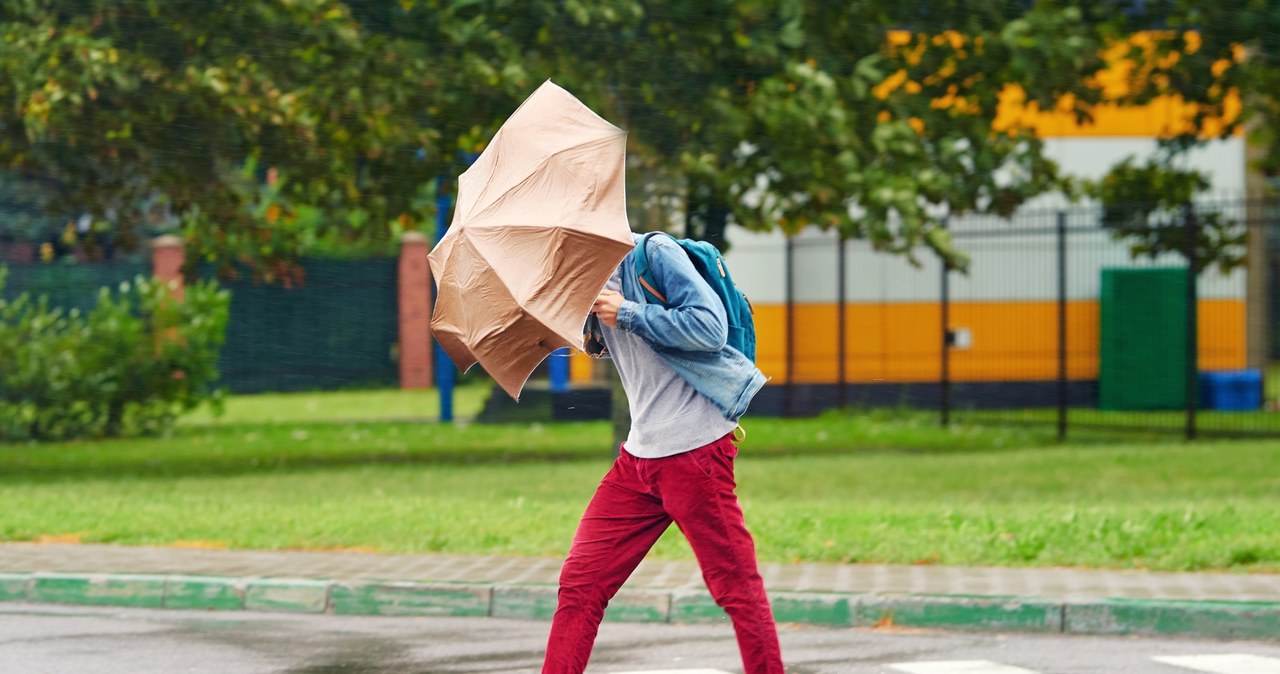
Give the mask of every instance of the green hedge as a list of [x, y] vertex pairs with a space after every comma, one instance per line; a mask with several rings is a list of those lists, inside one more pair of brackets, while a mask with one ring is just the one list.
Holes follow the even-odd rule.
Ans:
[[[9, 301], [0, 297], [0, 440], [38, 440], [149, 434], [164, 430], [178, 415], [207, 401], [219, 404], [217, 360], [224, 340], [230, 297], [215, 281], [203, 281], [187, 287], [182, 301], [174, 300], [165, 284], [140, 276], [115, 288], [100, 288], [96, 305], [88, 312], [51, 306], [47, 297], [24, 293]], [[0, 269], [0, 291], [4, 284], [5, 269]]]

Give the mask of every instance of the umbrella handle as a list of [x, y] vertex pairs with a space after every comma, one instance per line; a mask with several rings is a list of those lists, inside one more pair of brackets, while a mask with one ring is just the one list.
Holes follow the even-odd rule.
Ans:
[[588, 317], [584, 327], [583, 344], [583, 350], [589, 355], [596, 358], [600, 358], [605, 357], [608, 353], [607, 347], [604, 342], [602, 328], [599, 319], [593, 312]]

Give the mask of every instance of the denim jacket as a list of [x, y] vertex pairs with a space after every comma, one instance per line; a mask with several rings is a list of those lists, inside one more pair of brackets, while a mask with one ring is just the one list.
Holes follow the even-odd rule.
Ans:
[[[671, 308], [647, 302], [635, 270], [634, 249], [620, 263], [621, 291], [624, 298], [617, 315], [618, 328], [632, 333], [646, 340], [673, 370], [713, 403], [728, 420], [735, 421], [745, 413], [750, 402], [767, 380], [752, 361], [735, 349], [726, 346], [728, 328], [724, 306], [721, 301], [701, 278], [682, 248], [670, 238], [658, 236], [650, 239], [647, 250], [650, 268], [655, 284], [665, 295]], [[633, 233], [634, 241], [639, 244], [643, 236]]]

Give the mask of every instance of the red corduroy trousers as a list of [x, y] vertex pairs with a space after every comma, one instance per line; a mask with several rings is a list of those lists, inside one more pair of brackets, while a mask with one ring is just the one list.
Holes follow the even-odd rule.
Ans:
[[737, 449], [729, 435], [717, 441], [689, 452], [658, 459], [638, 459], [623, 451], [602, 481], [584, 513], [561, 572], [557, 608], [552, 623], [544, 665], [543, 674], [578, 674], [585, 670], [607, 604], [670, 524], [674, 521], [687, 538], [697, 558], [708, 589], [732, 621], [743, 660], [745, 674], [780, 674], [784, 671], [775, 624], [757, 564], [754, 546], [736, 496], [733, 464]]

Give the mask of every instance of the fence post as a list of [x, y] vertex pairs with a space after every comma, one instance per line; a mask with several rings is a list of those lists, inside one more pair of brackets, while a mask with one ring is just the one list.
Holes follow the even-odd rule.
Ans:
[[784, 416], [796, 416], [795, 385], [795, 346], [794, 249], [794, 236], [788, 235], [785, 241], [785, 258], [784, 263], [785, 285], [785, 303], [786, 343], [785, 362], [786, 376], [784, 394]]
[[1067, 363], [1067, 265], [1066, 226], [1067, 218], [1065, 210], [1057, 213], [1057, 259], [1058, 273], [1057, 284], [1058, 301], [1057, 314], [1058, 350], [1057, 413], [1058, 438], [1061, 442], [1066, 439], [1068, 418], [1067, 417], [1067, 378], [1068, 374]]
[[1184, 215], [1184, 254], [1187, 264], [1186, 300], [1187, 304], [1186, 333], [1186, 343], [1187, 351], [1185, 367], [1186, 405], [1186, 425], [1185, 434], [1187, 440], [1194, 440], [1197, 434], [1196, 419], [1198, 385], [1198, 271], [1198, 226], [1193, 205], [1187, 204], [1183, 207]]
[[837, 260], [838, 266], [837, 281], [838, 285], [837, 294], [837, 381], [838, 387], [836, 399], [837, 409], [843, 409], [846, 405], [847, 372], [846, 351], [846, 306], [847, 300], [846, 293], [847, 237], [841, 232], [838, 236], [838, 249]]
[[[940, 309], [941, 335], [940, 382], [940, 422], [943, 427], [949, 426], [949, 421], [951, 401], [951, 388], [949, 354], [954, 337], [950, 329], [949, 307], [950, 301], [949, 277], [950, 265], [947, 259], [940, 257], [941, 265]], [[948, 223], [944, 217], [941, 226], [946, 230]]]
[[430, 322], [432, 297], [431, 278], [426, 237], [419, 232], [409, 231], [402, 235], [398, 271], [398, 316], [399, 368], [400, 388], [405, 389], [421, 389], [430, 388], [432, 383], [432, 360]]
[[171, 285], [172, 296], [181, 300], [184, 294], [184, 280], [181, 269], [185, 261], [184, 244], [180, 237], [173, 235], [163, 235], [153, 240], [152, 247], [152, 276], [164, 283]]

